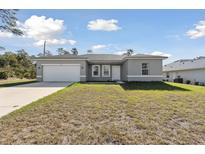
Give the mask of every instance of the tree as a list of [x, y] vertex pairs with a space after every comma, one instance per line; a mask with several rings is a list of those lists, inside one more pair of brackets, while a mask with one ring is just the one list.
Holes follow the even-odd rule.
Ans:
[[18, 27], [17, 29], [17, 20], [18, 20], [16, 16], [16, 12], [19, 10], [16, 9], [0, 9], [0, 31], [5, 31], [10, 32], [16, 35], [23, 35], [22, 29], [21, 31]]
[[16, 67], [18, 64], [18, 62], [16, 58], [16, 54], [12, 52], [5, 52], [3, 56], [4, 57], [6, 61], [5, 66], [8, 67]]
[[22, 50], [18, 50], [16, 56], [16, 60], [17, 58], [18, 64], [16, 68], [15, 66], [15, 74], [17, 77], [24, 78], [34, 78], [35, 76], [34, 77], [35, 72], [35, 68], [29, 55], [24, 49], [20, 49]]
[[18, 49], [16, 56], [16, 58], [18, 62], [19, 63], [25, 67], [29, 67], [31, 63], [30, 58], [27, 52], [23, 49], [19, 50]]
[[67, 52], [66, 50], [62, 48], [59, 48], [57, 49], [58, 55], [66, 55], [70, 54], [68, 50]]
[[76, 48], [72, 48], [71, 51], [72, 54], [74, 55], [78, 55], [78, 52]]
[[37, 57], [43, 57], [45, 55], [43, 53], [39, 53], [38, 52]]
[[7, 62], [4, 56], [0, 55], [0, 68], [4, 68], [7, 64]]
[[134, 52], [134, 50], [132, 49], [127, 49], [127, 53], [125, 53], [129, 56], [131, 56]]
[[88, 50], [87, 51], [88, 55], [89, 54], [94, 52], [90, 49]]
[[48, 56], [52, 56], [52, 55], [51, 51], [47, 50], [45, 51], [45, 55], [42, 53], [37, 54], [38, 57]]
[[45, 56], [52, 56], [52, 55], [51, 51], [47, 50], [46, 49]]
[[32, 59], [37, 57], [35, 55], [31, 55], [30, 58]]
[[9, 77], [28, 78], [35, 78], [35, 74], [36, 74], [35, 70], [35, 66], [34, 66], [30, 57], [27, 52], [23, 49], [16, 51], [16, 53], [12, 52], [5, 52], [4, 54], [0, 55], [0, 70], [7, 74], [8, 76]]

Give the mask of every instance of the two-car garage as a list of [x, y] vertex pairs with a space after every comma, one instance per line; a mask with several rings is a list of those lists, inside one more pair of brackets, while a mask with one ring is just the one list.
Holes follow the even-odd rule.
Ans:
[[58, 82], [62, 81], [73, 81], [77, 82], [80, 81], [80, 64], [44, 64], [43, 67], [43, 81], [54, 81]]

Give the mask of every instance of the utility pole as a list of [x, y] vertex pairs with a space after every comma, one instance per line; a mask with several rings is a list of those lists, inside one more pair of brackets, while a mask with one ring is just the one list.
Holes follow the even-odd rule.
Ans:
[[46, 39], [44, 42], [43, 54], [45, 57], [46, 53]]

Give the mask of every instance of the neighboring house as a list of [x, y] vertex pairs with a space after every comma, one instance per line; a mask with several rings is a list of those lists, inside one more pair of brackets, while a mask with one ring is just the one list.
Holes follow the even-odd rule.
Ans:
[[162, 60], [168, 57], [139, 54], [131, 56], [120, 55], [106, 54], [87, 54], [83, 55], [76, 55], [52, 56], [48, 56], [35, 58], [37, 70], [37, 79], [40, 81], [121, 81], [161, 81], [163, 76], [162, 75]]
[[205, 84], [205, 57], [200, 57], [193, 59], [189, 59], [179, 60], [172, 63], [168, 64], [163, 67], [163, 79], [168, 81], [172, 81], [176, 78], [183, 78], [183, 82], [186, 83], [189, 81], [193, 84], [194, 84], [197, 82], [202, 83], [200, 84]]

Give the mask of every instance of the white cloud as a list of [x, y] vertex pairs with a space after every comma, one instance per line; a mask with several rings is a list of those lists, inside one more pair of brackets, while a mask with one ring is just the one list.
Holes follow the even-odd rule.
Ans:
[[22, 27], [25, 32], [25, 34], [29, 37], [34, 38], [36, 40], [43, 40], [50, 39], [54, 37], [62, 32], [63, 32], [64, 28], [63, 23], [65, 22], [62, 20], [50, 18], [46, 18], [45, 16], [36, 16], [34, 15], [27, 19], [23, 25], [22, 23]]
[[[46, 39], [46, 44], [49, 45], [63, 45], [66, 44], [73, 45], [77, 42], [75, 40], [63, 39], [48, 39], [47, 41]], [[40, 40], [36, 42], [33, 44], [36, 46], [43, 46], [44, 42], [44, 40]]]
[[158, 51], [155, 51], [150, 54], [150, 55], [163, 56], [167, 57], [171, 57], [171, 54], [166, 53]]
[[205, 21], [199, 21], [198, 24], [195, 25], [194, 29], [192, 29], [186, 32], [186, 35], [190, 37], [191, 39], [195, 39], [203, 37], [205, 37]]
[[112, 19], [108, 20], [100, 19], [95, 19], [97, 20], [89, 21], [89, 22], [87, 26], [87, 27], [89, 30], [98, 31], [116, 31], [121, 29], [122, 28], [117, 25], [118, 24], [118, 20]]
[[101, 44], [97, 44], [99, 45], [93, 45], [92, 48], [93, 50], [97, 50], [102, 49], [107, 47], [108, 46]]
[[[22, 30], [24, 33], [25, 34], [21, 37], [28, 38], [30, 38], [34, 40], [34, 45], [38, 46], [42, 46], [45, 39], [47, 42], [47, 44], [52, 45], [61, 45], [66, 44], [73, 45], [77, 42], [74, 40], [63, 38], [61, 38], [61, 35], [65, 29], [64, 26], [64, 21], [62, 20], [50, 18], [46, 18], [45, 16], [39, 16], [33, 15], [24, 22], [23, 23], [19, 22], [17, 22], [17, 24], [18, 28]], [[11, 37], [15, 36], [11, 33], [7, 32], [0, 32], [0, 37]]]
[[0, 31], [0, 37], [5, 38], [10, 38], [14, 36], [12, 33], [4, 31]]

